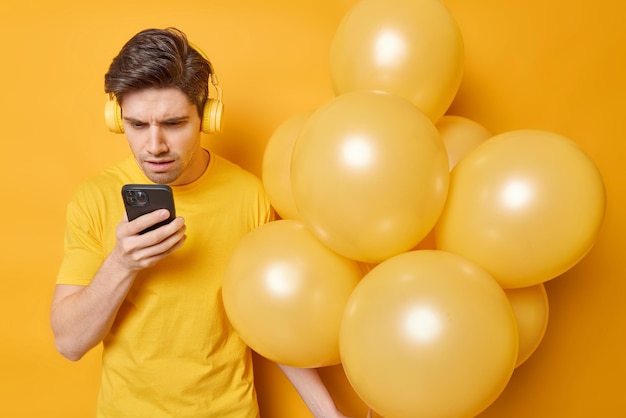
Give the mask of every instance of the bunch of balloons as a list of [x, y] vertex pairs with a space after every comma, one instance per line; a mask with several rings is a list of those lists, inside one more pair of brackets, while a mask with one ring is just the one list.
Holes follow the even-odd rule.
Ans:
[[351, 386], [369, 407], [386, 418], [431, 417], [473, 417], [488, 407], [505, 388], [515, 368], [528, 359], [542, 340], [548, 320], [548, 302], [544, 284], [576, 265], [592, 247], [605, 212], [605, 188], [597, 167], [573, 141], [554, 133], [535, 130], [517, 130], [494, 135], [474, 120], [445, 114], [457, 92], [463, 74], [464, 48], [460, 29], [440, 0], [362, 0], [343, 18], [331, 46], [331, 76], [336, 96], [317, 110], [292, 117], [278, 127], [266, 145], [263, 163], [263, 182], [279, 219], [246, 235], [234, 252], [224, 276], [223, 299], [227, 314], [244, 341], [259, 354], [277, 362], [298, 367], [319, 367], [342, 363]]

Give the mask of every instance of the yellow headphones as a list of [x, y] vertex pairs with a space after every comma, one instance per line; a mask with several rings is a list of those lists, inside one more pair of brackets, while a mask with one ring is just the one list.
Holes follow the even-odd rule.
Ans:
[[[210, 71], [209, 82], [215, 87], [217, 94], [217, 99], [208, 98], [203, 108], [201, 126], [202, 132], [208, 134], [214, 134], [222, 131], [222, 117], [223, 111], [222, 90], [219, 86], [216, 74], [210, 61], [204, 52], [189, 41], [189, 45], [201, 55], [209, 63]], [[124, 133], [124, 129], [122, 119], [122, 109], [117, 99], [113, 93], [109, 93], [107, 102], [105, 104], [105, 122], [108, 128], [111, 132], [119, 134]]]

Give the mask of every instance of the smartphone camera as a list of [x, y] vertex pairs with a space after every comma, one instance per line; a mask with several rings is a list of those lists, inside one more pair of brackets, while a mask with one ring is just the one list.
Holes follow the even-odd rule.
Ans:
[[140, 207], [143, 206], [147, 206], [149, 202], [148, 196], [144, 191], [138, 190], [125, 190], [124, 197], [127, 203], [132, 206], [136, 206]]

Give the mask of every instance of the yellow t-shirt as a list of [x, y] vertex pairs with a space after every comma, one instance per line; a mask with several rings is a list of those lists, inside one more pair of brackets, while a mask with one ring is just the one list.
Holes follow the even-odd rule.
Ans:
[[[209, 166], [201, 178], [189, 185], [173, 187], [177, 215], [184, 217], [187, 227], [187, 240], [183, 246], [153, 267], [140, 273], [121, 307], [110, 332], [103, 341], [102, 380], [98, 404], [98, 418], [219, 417], [256, 418], [258, 414], [250, 351], [232, 328], [226, 316], [221, 299], [221, 285], [224, 268], [230, 253], [243, 235], [271, 219], [270, 205], [258, 178], [212, 153]], [[115, 230], [124, 213], [120, 187], [127, 183], [150, 183], [130, 156], [122, 161], [82, 184], [68, 207], [64, 257], [57, 280], [58, 284], [87, 285], [115, 244]]]

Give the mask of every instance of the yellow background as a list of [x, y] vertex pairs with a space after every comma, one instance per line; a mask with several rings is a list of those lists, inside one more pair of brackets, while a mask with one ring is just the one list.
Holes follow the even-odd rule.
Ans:
[[[139, 0], [75, 1], [23, 0], [0, 5], [1, 62], [0, 81], [2, 127], [0, 131], [2, 195], [0, 209], [0, 415], [7, 417], [92, 417], [98, 384], [98, 348], [78, 363], [70, 363], [55, 352], [48, 323], [49, 306], [62, 249], [65, 205], [79, 182], [128, 152], [124, 138], [107, 133], [103, 120], [103, 76], [112, 57], [132, 34], [146, 27], [178, 26], [211, 57], [225, 95], [225, 132], [207, 139], [207, 145], [259, 175], [264, 145], [275, 128], [288, 117], [305, 110], [312, 110], [332, 97], [328, 68], [328, 51], [336, 26], [356, 0]], [[506, 390], [481, 417], [625, 417], [626, 333], [626, 270], [624, 261], [626, 124], [623, 116], [626, 93], [626, 1], [573, 2], [562, 0], [444, 0], [464, 33], [467, 57], [462, 85], [449, 112], [476, 120], [495, 133], [524, 128], [543, 129], [562, 134], [577, 142], [597, 164], [606, 182], [608, 201], [606, 220], [593, 250], [572, 270], [546, 284], [550, 305], [550, 320], [544, 340], [533, 356], [516, 370]], [[259, 397], [265, 418], [310, 417], [293, 389], [273, 364], [257, 357]], [[345, 413], [364, 418], [368, 410], [353, 392], [338, 366], [321, 370], [333, 395]]]

